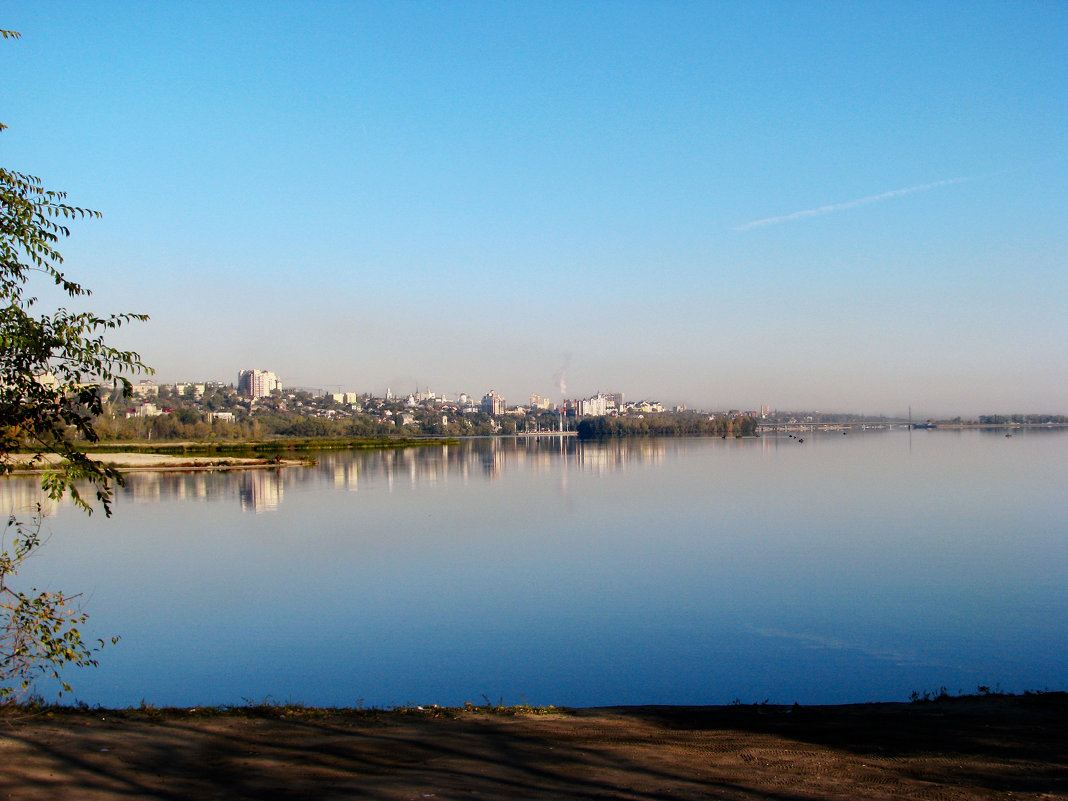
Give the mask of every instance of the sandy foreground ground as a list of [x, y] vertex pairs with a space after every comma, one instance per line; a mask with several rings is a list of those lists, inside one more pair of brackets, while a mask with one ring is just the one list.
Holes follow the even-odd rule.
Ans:
[[1068, 693], [1047, 693], [1039, 696], [959, 698], [927, 703], [815, 707], [640, 707], [575, 710], [541, 714], [486, 712], [403, 711], [385, 712], [297, 711], [271, 707], [210, 713], [183, 710], [8, 712], [0, 717], [0, 799], [545, 799], [766, 799], [774, 801], [809, 799], [1068, 799]]

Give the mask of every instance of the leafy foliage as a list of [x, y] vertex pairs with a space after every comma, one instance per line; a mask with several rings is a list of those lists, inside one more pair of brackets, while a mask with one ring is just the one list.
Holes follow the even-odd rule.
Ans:
[[110, 515], [110, 486], [120, 478], [113, 469], [88, 459], [77, 447], [77, 439], [96, 441], [93, 419], [102, 412], [101, 384], [120, 382], [127, 393], [130, 383], [119, 373], [148, 370], [136, 353], [113, 349], [104, 343], [102, 333], [134, 320], [147, 320], [145, 315], [123, 314], [101, 317], [88, 312], [72, 312], [61, 308], [50, 314], [37, 312], [37, 299], [29, 294], [29, 280], [36, 275], [52, 282], [71, 298], [91, 295], [90, 291], [67, 278], [60, 270], [63, 260], [55, 245], [70, 233], [64, 219], [101, 216], [97, 212], [65, 204], [65, 193], [45, 189], [38, 178], [0, 168], [0, 423], [0, 474], [11, 470], [10, 454], [17, 449], [29, 449], [39, 457], [52, 452], [63, 459], [45, 474], [44, 487], [54, 499], [69, 491], [81, 508], [92, 511], [73, 482], [85, 478], [96, 486], [96, 497]]
[[71, 686], [60, 678], [60, 671], [65, 665], [96, 666], [94, 655], [106, 642], [100, 638], [93, 646], [83, 641], [78, 627], [86, 622], [87, 615], [73, 606], [77, 597], [58, 592], [39, 591], [35, 587], [28, 592], [19, 590], [11, 585], [22, 563], [40, 544], [41, 513], [39, 509], [28, 524], [11, 515], [6, 528], [14, 533], [10, 548], [0, 553], [0, 612], [4, 616], [0, 630], [0, 700], [10, 697], [16, 688], [7, 685], [14, 683], [21, 692], [27, 692], [35, 680], [43, 676], [59, 680], [63, 691], [70, 692]]
[[[142, 314], [99, 315], [62, 308], [43, 313], [32, 291], [33, 280], [53, 285], [70, 298], [86, 298], [91, 292], [65, 276], [58, 242], [69, 235], [68, 221], [100, 217], [99, 212], [67, 204], [65, 193], [47, 189], [38, 177], [0, 168], [0, 476], [12, 471], [15, 452], [30, 453], [30, 464], [44, 468], [42, 487], [54, 500], [69, 492], [76, 505], [90, 514], [93, 508], [78, 486], [88, 484], [109, 516], [113, 485], [122, 482], [117, 470], [87, 457], [77, 443], [98, 439], [93, 420], [103, 411], [102, 386], [120, 386], [127, 395], [131, 384], [120, 373], [149, 371], [136, 353], [115, 349], [104, 343], [104, 334], [132, 321], [148, 319]], [[42, 673], [58, 678], [58, 670], [66, 664], [93, 665], [92, 649], [82, 641], [78, 628], [86, 616], [71, 607], [74, 597], [59, 593], [17, 590], [12, 584], [26, 558], [40, 546], [40, 507], [29, 524], [10, 517], [0, 562], [0, 686], [0, 699], [12, 694], [11, 681], [26, 689]], [[0, 39], [20, 38], [16, 32], [0, 31]]]

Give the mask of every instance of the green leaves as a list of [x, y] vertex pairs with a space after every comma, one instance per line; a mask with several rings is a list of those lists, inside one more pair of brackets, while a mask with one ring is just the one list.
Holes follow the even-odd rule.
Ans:
[[34, 589], [22, 591], [11, 586], [20, 565], [40, 544], [41, 511], [39, 506], [30, 523], [26, 525], [13, 516], [8, 519], [7, 530], [14, 533], [8, 549], [0, 553], [0, 608], [5, 624], [0, 631], [0, 702], [9, 698], [18, 690], [25, 692], [30, 690], [36, 680], [45, 677], [60, 681], [61, 693], [71, 691], [71, 686], [60, 678], [60, 670], [68, 665], [97, 666], [94, 655], [106, 644], [102, 639], [93, 647], [83, 641], [78, 627], [86, 622], [88, 616], [74, 605], [79, 596]]
[[[66, 194], [46, 189], [36, 177], [0, 168], [0, 304], [0, 381], [0, 456], [16, 448], [61, 455], [63, 460], [46, 474], [42, 485], [51, 498], [69, 492], [79, 506], [91, 513], [92, 507], [78, 491], [75, 481], [87, 480], [96, 486], [95, 496], [110, 516], [111, 485], [121, 480], [116, 472], [85, 457], [77, 448], [77, 441], [96, 441], [93, 419], [102, 413], [104, 394], [120, 383], [126, 393], [130, 386], [123, 373], [151, 372], [136, 353], [112, 348], [105, 343], [103, 334], [131, 322], [148, 320], [145, 315], [126, 313], [100, 316], [87, 312], [76, 313], [61, 308], [49, 314], [36, 312], [35, 300], [26, 290], [35, 273], [59, 286], [71, 297], [90, 296], [90, 291], [65, 277], [58, 267], [63, 261], [55, 245], [70, 232], [54, 218], [99, 217], [99, 212], [65, 204]], [[0, 474], [11, 467], [0, 460]]]
[[[67, 204], [65, 192], [47, 189], [36, 176], [0, 168], [0, 476], [12, 469], [8, 454], [27, 450], [35, 463], [48, 465], [41, 486], [51, 499], [70, 494], [76, 505], [91, 515], [96, 500], [110, 516], [113, 485], [123, 482], [117, 470], [86, 457], [78, 443], [97, 440], [94, 420], [102, 413], [104, 398], [117, 386], [128, 396], [132, 388], [124, 373], [151, 372], [138, 354], [106, 345], [104, 334], [132, 322], [148, 320], [145, 315], [128, 313], [105, 315], [63, 309], [41, 312], [30, 283], [38, 279], [57, 286], [71, 298], [86, 298], [91, 292], [65, 276], [58, 244], [71, 233], [65, 221], [101, 217], [99, 212]], [[73, 605], [77, 595], [17, 588], [14, 583], [24, 561], [40, 546], [40, 507], [29, 525], [10, 517], [0, 561], [0, 701], [12, 695], [14, 685], [27, 691], [43, 675], [60, 681], [64, 691], [71, 691], [58, 672], [67, 665], [97, 665], [93, 655], [105, 642], [91, 647], [83, 642], [79, 631], [87, 616]], [[19, 39], [17, 32], [0, 30], [2, 39]], [[88, 498], [83, 495], [85, 485], [92, 489]]]

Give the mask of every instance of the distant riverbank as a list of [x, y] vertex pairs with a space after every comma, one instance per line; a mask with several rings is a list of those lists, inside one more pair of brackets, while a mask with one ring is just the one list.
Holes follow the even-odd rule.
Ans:
[[758, 422], [757, 434], [791, 431], [852, 431], [875, 430], [1056, 430], [1068, 428], [1068, 423], [1024, 423], [926, 422], [889, 421], [885, 422], [852, 422], [832, 423], [810, 422]]
[[[94, 453], [90, 455], [93, 460], [116, 468], [123, 472], [142, 471], [173, 471], [235, 469], [258, 469], [305, 466], [308, 460], [272, 458], [252, 458], [229, 456], [216, 456], [174, 455], [126, 451], [110, 453]], [[45, 472], [49, 466], [60, 462], [61, 458], [52, 454], [35, 459], [33, 454], [11, 454], [6, 458], [13, 467], [12, 473]]]
[[176, 455], [212, 455], [221, 454], [246, 457], [256, 454], [274, 455], [289, 452], [399, 448], [410, 447], [430, 447], [457, 443], [457, 439], [434, 437], [423, 438], [413, 437], [360, 437], [350, 438], [328, 437], [279, 437], [270, 439], [244, 440], [178, 440], [172, 441], [150, 440], [112, 441], [82, 444], [83, 449], [90, 454], [125, 452], [148, 453]]
[[[457, 441], [438, 438], [315, 438], [219, 441], [133, 441], [82, 443], [82, 449], [93, 460], [113, 466], [123, 471], [153, 471], [254, 469], [305, 466], [314, 462], [314, 451], [384, 449], [415, 447], [439, 447]], [[14, 473], [43, 472], [62, 459], [56, 454], [11, 453], [5, 456]]]

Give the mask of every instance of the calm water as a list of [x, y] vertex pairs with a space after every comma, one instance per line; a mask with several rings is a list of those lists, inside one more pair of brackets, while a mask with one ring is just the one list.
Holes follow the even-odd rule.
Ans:
[[[893, 431], [737, 440], [697, 439], [610, 442], [474, 440], [455, 447], [321, 455], [316, 468], [223, 473], [135, 474], [118, 496], [114, 518], [85, 517], [66, 504], [53, 508], [45, 524], [52, 538], [28, 570], [37, 586], [85, 592], [93, 636], [122, 635], [122, 641], [100, 654], [100, 668], [71, 672], [77, 699], [108, 706], [237, 704], [268, 699], [323, 705], [461, 704], [465, 701], [575, 705], [835, 702], [907, 699], [913, 690], [1066, 689], [1068, 676], [1068, 510], [1064, 490], [1068, 432], [1017, 433]], [[32, 480], [0, 481], [5, 510], [33, 498]]]

